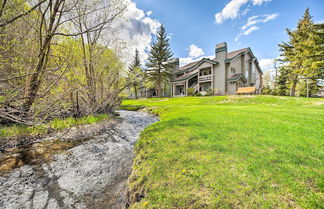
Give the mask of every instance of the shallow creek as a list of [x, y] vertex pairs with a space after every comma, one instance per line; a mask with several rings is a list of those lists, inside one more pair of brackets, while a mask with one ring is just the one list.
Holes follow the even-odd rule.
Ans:
[[80, 140], [50, 140], [19, 148], [14, 148], [0, 155], [0, 208], [16, 209], [27, 208], [33, 208], [37, 209], [46, 208], [50, 209], [59, 208], [88, 208], [92, 209], [109, 208], [125, 208], [127, 204], [127, 188], [126, 182], [131, 170], [133, 155], [133, 147], [141, 131], [147, 126], [159, 120], [158, 118], [143, 112], [119, 111], [122, 121], [110, 129], [99, 135], [90, 137]]

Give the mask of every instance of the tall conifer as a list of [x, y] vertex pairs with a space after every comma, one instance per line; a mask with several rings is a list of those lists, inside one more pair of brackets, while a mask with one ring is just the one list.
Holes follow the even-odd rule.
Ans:
[[132, 81], [131, 83], [132, 83], [134, 90], [136, 100], [138, 97], [138, 88], [140, 84], [140, 79], [143, 79], [141, 75], [142, 73], [141, 67], [141, 63], [139, 53], [137, 49], [135, 50], [135, 54], [133, 60], [133, 61], [129, 67], [131, 77]]
[[289, 36], [289, 41], [279, 44], [282, 60], [288, 64], [286, 73], [289, 73], [289, 77], [291, 84], [290, 96], [295, 96], [296, 86], [300, 80], [312, 86], [308, 86], [306, 87], [312, 91], [308, 91], [308, 95], [314, 93], [318, 90], [317, 81], [323, 77], [324, 60], [323, 29], [323, 24], [315, 25], [313, 21], [308, 8], [307, 8], [303, 16], [299, 21], [297, 25], [297, 29], [292, 31], [293, 30], [286, 29]]
[[161, 25], [158, 32], [156, 39], [157, 40], [152, 43], [151, 48], [149, 53], [148, 62], [147, 61], [146, 65], [148, 68], [147, 72], [147, 76], [150, 81], [154, 82], [156, 87], [157, 93], [157, 97], [161, 97], [161, 91], [163, 83], [167, 81], [170, 77], [170, 70], [163, 64], [170, 59], [173, 55], [169, 46], [169, 40], [166, 33], [165, 29], [163, 25]]

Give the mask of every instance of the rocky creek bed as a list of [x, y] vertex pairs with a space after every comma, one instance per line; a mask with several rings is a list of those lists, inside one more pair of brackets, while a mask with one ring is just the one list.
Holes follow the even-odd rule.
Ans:
[[[12, 169], [0, 174], [0, 208], [12, 209], [31, 208], [39, 209], [44, 208], [52, 209], [57, 208], [88, 208], [92, 209], [109, 208], [126, 208], [127, 202], [127, 186], [126, 181], [131, 172], [134, 145], [139, 136], [140, 132], [147, 126], [157, 121], [158, 118], [143, 112], [119, 111], [120, 116], [122, 120], [116, 123], [111, 123], [101, 131], [96, 131], [97, 135], [79, 139], [64, 138], [58, 139], [50, 138], [44, 145], [44, 141], [25, 147], [20, 148], [18, 153], [14, 148], [12, 152], [1, 153], [1, 160], [7, 160], [2, 164]], [[60, 152], [55, 151], [60, 147]]]

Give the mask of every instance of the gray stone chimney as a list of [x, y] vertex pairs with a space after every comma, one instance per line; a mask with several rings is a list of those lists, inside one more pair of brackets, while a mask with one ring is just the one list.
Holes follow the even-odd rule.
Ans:
[[227, 57], [227, 44], [226, 42], [222, 42], [222, 43], [217, 44], [215, 48], [215, 57], [217, 61], [224, 61]]

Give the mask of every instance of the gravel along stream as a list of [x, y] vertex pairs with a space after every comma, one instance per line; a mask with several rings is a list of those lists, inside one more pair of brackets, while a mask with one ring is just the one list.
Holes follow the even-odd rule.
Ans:
[[[18, 163], [17, 157], [22, 165], [18, 166], [7, 172], [0, 175], [0, 208], [11, 209], [31, 208], [35, 209], [74, 208], [104, 209], [117, 208], [126, 208], [127, 202], [127, 188], [126, 181], [131, 172], [134, 145], [138, 138], [141, 131], [147, 126], [158, 121], [157, 117], [144, 112], [122, 111], [118, 111], [122, 120], [112, 128], [99, 135], [91, 137], [79, 143], [75, 144], [68, 149], [55, 155], [52, 160], [48, 161], [43, 160], [29, 160], [35, 154], [27, 149], [11, 155]], [[32, 145], [36, 151], [42, 147], [37, 145]], [[11, 158], [6, 158], [10, 163]]]

